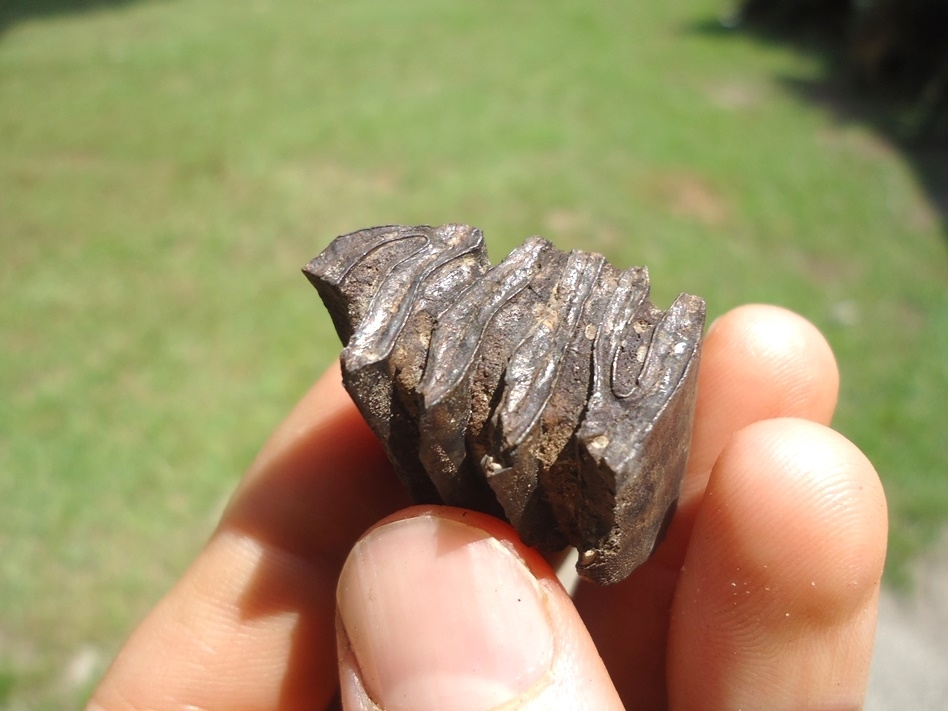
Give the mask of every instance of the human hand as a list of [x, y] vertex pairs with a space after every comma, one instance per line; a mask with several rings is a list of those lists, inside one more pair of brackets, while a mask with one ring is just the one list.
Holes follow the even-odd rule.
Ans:
[[494, 708], [526, 710], [628, 709], [859, 709], [867, 682], [886, 539], [886, 505], [873, 467], [853, 445], [827, 427], [835, 406], [838, 378], [831, 350], [812, 325], [782, 309], [752, 305], [730, 312], [712, 326], [705, 341], [691, 454], [676, 518], [656, 555], [624, 581], [608, 588], [581, 583], [571, 601], [542, 557], [519, 542], [509, 526], [481, 514], [437, 507], [410, 507], [379, 446], [340, 385], [338, 369], [333, 369], [308, 392], [268, 442], [235, 493], [206, 549], [128, 640], [92, 698], [88, 710], [167, 709], [334, 709], [351, 709], [483, 711]]

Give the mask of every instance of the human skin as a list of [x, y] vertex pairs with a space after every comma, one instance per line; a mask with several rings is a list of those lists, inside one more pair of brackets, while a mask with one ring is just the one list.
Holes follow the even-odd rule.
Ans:
[[703, 349], [692, 448], [678, 512], [658, 553], [623, 582], [603, 588], [582, 582], [571, 599], [546, 562], [497, 519], [453, 508], [411, 507], [374, 438], [343, 390], [336, 366], [315, 384], [271, 437], [235, 492], [215, 533], [194, 563], [133, 633], [91, 698], [89, 711], [144, 709], [399, 709], [703, 709], [855, 709], [861, 707], [868, 676], [886, 537], [886, 505], [877, 474], [858, 449], [830, 428], [839, 380], [831, 351], [817, 329], [795, 314], [770, 306], [744, 306], [721, 317], [709, 329]]

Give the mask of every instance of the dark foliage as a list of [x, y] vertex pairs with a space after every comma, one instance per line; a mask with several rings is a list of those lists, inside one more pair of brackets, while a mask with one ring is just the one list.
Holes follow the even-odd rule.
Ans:
[[911, 142], [948, 146], [948, 0], [761, 0], [744, 0], [735, 19], [737, 23], [825, 46], [859, 89], [885, 98], [893, 104], [900, 134]]

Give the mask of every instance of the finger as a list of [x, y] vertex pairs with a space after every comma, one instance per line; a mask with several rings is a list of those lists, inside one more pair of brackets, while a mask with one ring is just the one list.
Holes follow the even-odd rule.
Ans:
[[375, 521], [404, 505], [404, 497], [379, 447], [342, 388], [338, 367], [334, 367], [308, 392], [268, 442], [233, 497], [212, 540], [184, 576], [135, 631], [95, 693], [89, 708], [110, 710], [204, 708], [267, 709], [325, 709], [338, 690], [334, 634], [335, 583], [344, 558], [360, 534]]
[[379, 525], [357, 544], [339, 577], [338, 598], [342, 696], [345, 709], [381, 709], [385, 711], [486, 711], [497, 708], [525, 711], [620, 710], [622, 706], [594, 646], [568, 596], [543, 558], [520, 542], [510, 527], [486, 515], [442, 507], [412, 508]]
[[222, 525], [235, 528], [284, 550], [309, 558], [334, 557], [340, 564], [360, 535], [380, 518], [408, 505], [408, 497], [395, 477], [380, 445], [342, 386], [340, 367], [337, 361], [304, 397], [265, 445], [235, 493], [223, 518]]
[[713, 464], [733, 434], [747, 425], [760, 420], [791, 416], [829, 425], [838, 399], [839, 376], [832, 350], [821, 333], [809, 321], [794, 313], [779, 307], [764, 305], [746, 305], [730, 311], [712, 324], [705, 339], [700, 371], [694, 430], [686, 478], [682, 488], [681, 505], [683, 514], [693, 513], [699, 503]]
[[704, 710], [742, 708], [797, 709], [861, 709], [868, 676], [886, 542], [886, 505], [881, 485], [871, 465], [855, 447], [833, 430], [802, 420], [773, 420], [753, 425], [736, 435], [715, 466], [686, 559], [673, 607], [669, 640], [669, 685], [671, 708]]
[[690, 457], [678, 509], [665, 541], [651, 559], [620, 584], [601, 588], [582, 583], [574, 598], [626, 703], [642, 709], [666, 707], [664, 655], [670, 606], [696, 513], [700, 507], [710, 468], [734, 433], [756, 421], [789, 415], [827, 424], [831, 418], [838, 391], [838, 374], [831, 350], [816, 328], [799, 316], [778, 307], [755, 305], [737, 308], [716, 320], [705, 337], [699, 375], [698, 394]]

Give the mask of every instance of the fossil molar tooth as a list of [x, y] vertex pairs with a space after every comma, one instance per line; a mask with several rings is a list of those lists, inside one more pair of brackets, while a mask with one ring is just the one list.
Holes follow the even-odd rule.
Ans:
[[341, 357], [344, 384], [416, 502], [449, 504], [484, 511], [507, 519], [526, 543], [551, 552], [572, 544], [581, 552], [577, 568], [581, 575], [602, 584], [620, 581], [650, 556], [675, 508], [689, 446], [705, 310], [704, 300], [684, 293], [664, 313], [648, 301], [649, 275], [643, 266], [618, 271], [600, 255], [576, 250], [566, 254], [539, 237], [531, 237], [494, 268], [488, 263], [482, 232], [466, 225], [374, 227], [338, 237], [303, 269], [325, 303], [344, 346]]

